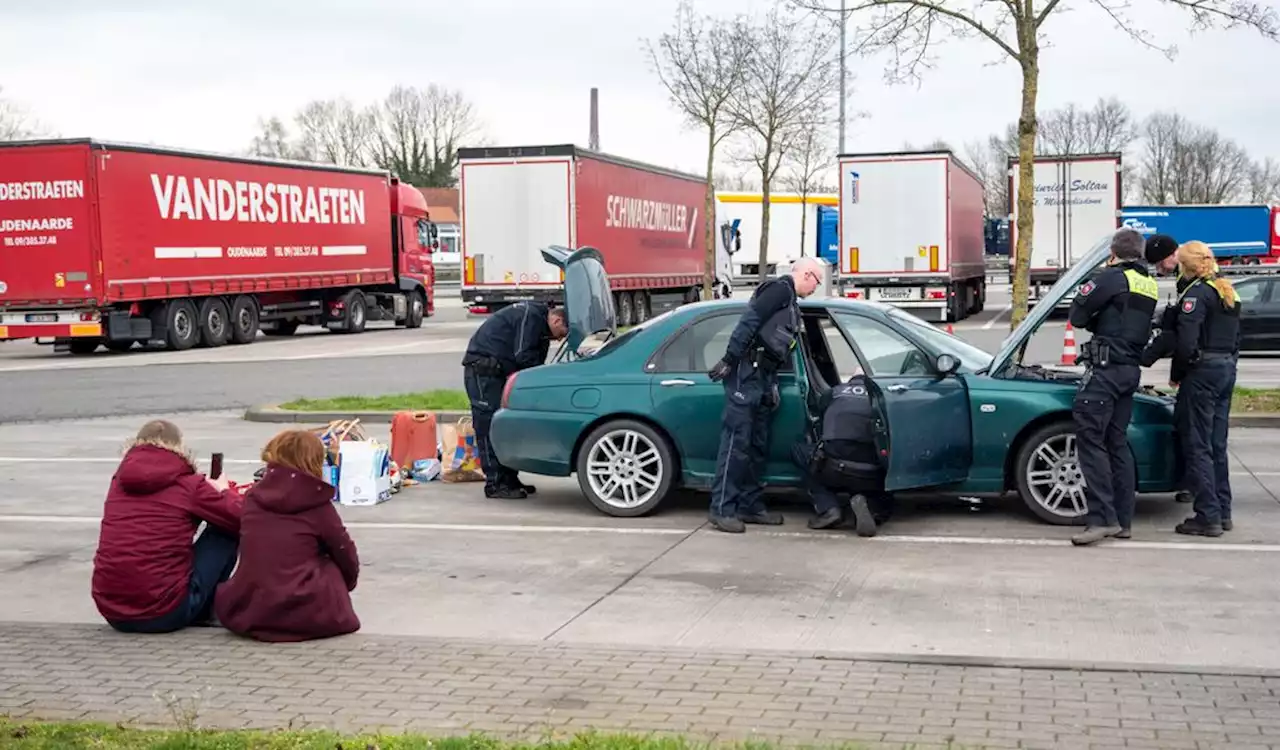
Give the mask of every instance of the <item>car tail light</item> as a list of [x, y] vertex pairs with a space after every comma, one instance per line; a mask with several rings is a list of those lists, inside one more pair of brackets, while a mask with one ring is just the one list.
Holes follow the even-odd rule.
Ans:
[[508, 376], [506, 383], [504, 387], [501, 399], [501, 408], [508, 408], [509, 397], [517, 378], [518, 373], [514, 373]]

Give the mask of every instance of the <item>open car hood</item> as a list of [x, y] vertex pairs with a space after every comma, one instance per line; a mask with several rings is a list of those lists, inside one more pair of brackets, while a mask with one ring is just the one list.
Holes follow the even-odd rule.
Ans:
[[1002, 343], [986, 372], [996, 376], [1002, 372], [1053, 311], [1056, 305], [1077, 289], [1110, 255], [1110, 245], [1114, 233], [1108, 233], [1085, 255], [1078, 260], [1041, 298], [1020, 324]]
[[616, 335], [616, 316], [608, 276], [605, 270], [601, 253], [596, 248], [586, 247], [574, 250], [561, 246], [550, 246], [540, 250], [544, 259], [564, 272], [564, 301], [568, 327], [567, 344], [568, 351], [576, 353], [584, 340], [596, 333], [606, 332]]

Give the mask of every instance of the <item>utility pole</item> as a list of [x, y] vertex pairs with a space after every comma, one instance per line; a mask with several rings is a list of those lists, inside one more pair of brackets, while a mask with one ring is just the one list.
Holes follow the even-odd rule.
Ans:
[[840, 154], [845, 153], [846, 113], [846, 78], [847, 68], [846, 37], [847, 19], [846, 12], [847, 0], [840, 0], [840, 12], [838, 22], [840, 26], [839, 97], [839, 132], [838, 137]]

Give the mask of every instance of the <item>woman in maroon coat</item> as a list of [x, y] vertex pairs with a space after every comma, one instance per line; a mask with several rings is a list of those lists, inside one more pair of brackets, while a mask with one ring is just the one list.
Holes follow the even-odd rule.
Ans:
[[356, 587], [359, 568], [357, 551], [332, 503], [334, 488], [322, 479], [325, 449], [318, 436], [304, 430], [287, 430], [269, 441], [261, 456], [268, 466], [263, 478], [247, 491], [242, 519], [239, 564], [230, 580], [218, 587], [214, 609], [222, 625], [232, 632], [266, 642], [296, 642], [351, 633], [361, 628], [348, 593]]

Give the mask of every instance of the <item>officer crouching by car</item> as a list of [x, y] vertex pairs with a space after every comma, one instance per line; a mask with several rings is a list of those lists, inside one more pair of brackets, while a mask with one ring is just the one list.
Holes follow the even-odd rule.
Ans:
[[524, 498], [536, 492], [536, 487], [520, 483], [516, 472], [500, 464], [492, 449], [489, 438], [492, 418], [499, 408], [507, 377], [516, 372], [546, 363], [551, 340], [563, 340], [568, 333], [565, 310], [534, 301], [524, 301], [506, 307], [492, 314], [473, 334], [462, 361], [464, 369], [464, 386], [470, 403], [477, 450], [485, 477], [485, 495], [489, 498], [514, 499]]
[[1111, 257], [1105, 269], [1080, 287], [1070, 307], [1070, 324], [1093, 333], [1077, 361], [1087, 366], [1073, 405], [1079, 465], [1084, 476], [1088, 510], [1086, 531], [1071, 537], [1076, 546], [1090, 545], [1110, 537], [1129, 539], [1136, 492], [1134, 470], [1126, 433], [1132, 414], [1133, 396], [1141, 381], [1140, 356], [1151, 335], [1158, 291], [1144, 261], [1145, 239], [1136, 231], [1126, 228], [1115, 232], [1111, 244]]
[[725, 533], [744, 533], [746, 524], [779, 525], [783, 523], [782, 515], [768, 511], [763, 501], [763, 485], [759, 477], [768, 457], [770, 422], [779, 404], [777, 373], [790, 359], [801, 325], [798, 298], [811, 296], [821, 282], [822, 264], [814, 258], [802, 258], [793, 265], [790, 274], [760, 283], [731, 334], [725, 353], [708, 374], [713, 382], [723, 381], [726, 400], [709, 515], [712, 527]]
[[1230, 406], [1236, 379], [1240, 339], [1240, 299], [1230, 281], [1215, 275], [1216, 264], [1210, 247], [1196, 240], [1178, 247], [1181, 291], [1174, 310], [1173, 326], [1161, 333], [1143, 353], [1144, 366], [1172, 353], [1171, 383], [1178, 386], [1178, 405], [1174, 411], [1186, 469], [1185, 480], [1193, 500], [1194, 516], [1175, 527], [1178, 534], [1217, 537], [1234, 528], [1231, 515], [1232, 495], [1229, 479], [1228, 435]]
[[878, 417], [871, 395], [872, 384], [863, 373], [859, 372], [823, 395], [817, 405], [816, 416], [810, 419], [812, 430], [807, 439], [793, 446], [793, 460], [804, 472], [805, 487], [816, 514], [808, 523], [809, 528], [817, 530], [836, 527], [848, 521], [838, 495], [851, 493], [849, 506], [858, 536], [872, 537], [889, 516], [890, 499], [884, 491], [885, 468], [876, 443]]

